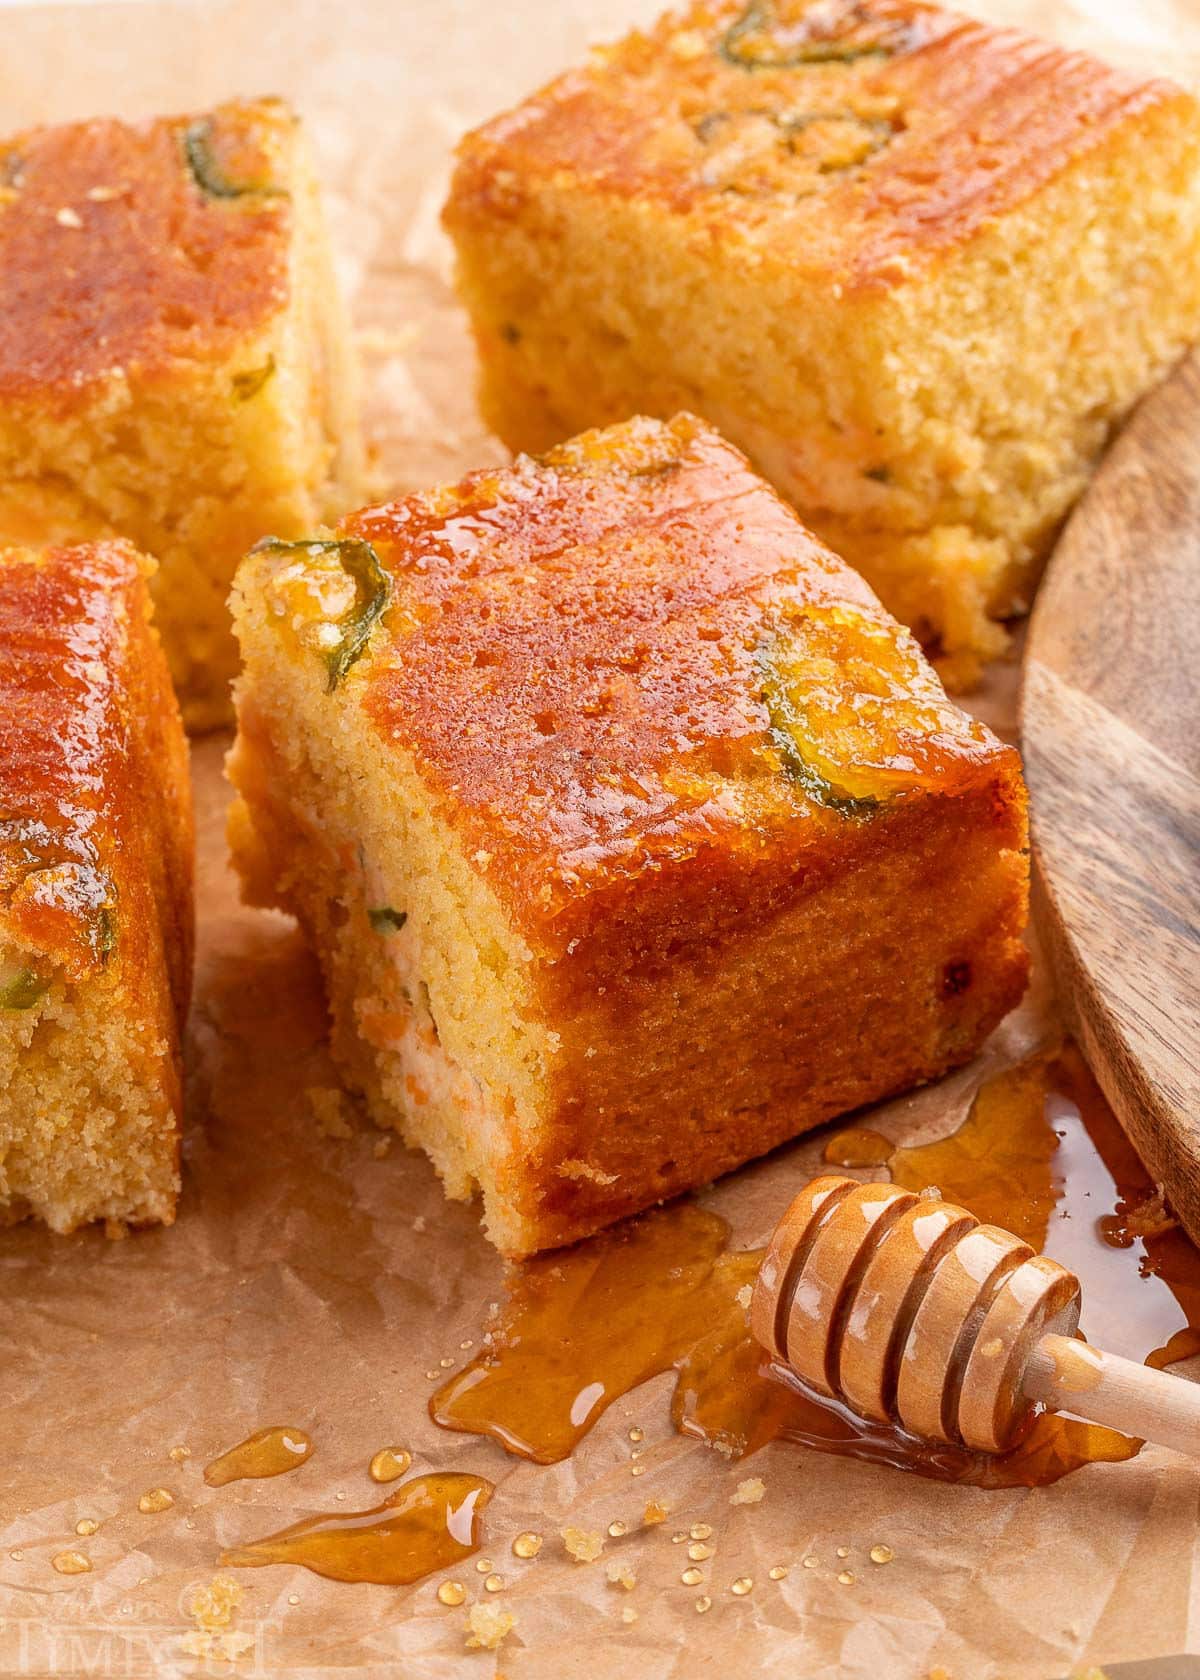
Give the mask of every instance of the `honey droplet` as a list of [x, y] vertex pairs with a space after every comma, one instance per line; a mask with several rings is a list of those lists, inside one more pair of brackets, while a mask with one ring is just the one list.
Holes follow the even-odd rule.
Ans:
[[9, 1555], [12, 1561], [19, 1562], [24, 1559], [24, 1551], [18, 1548], [11, 1549]]
[[490, 1573], [494, 1567], [493, 1559], [485, 1557], [477, 1560], [474, 1566], [477, 1572], [481, 1574], [485, 1574]]
[[174, 1496], [168, 1489], [161, 1487], [156, 1487], [143, 1493], [138, 1500], [138, 1510], [143, 1514], [157, 1514], [172, 1508], [175, 1502]]
[[844, 1559], [850, 1556], [850, 1548], [845, 1546], [840, 1546], [836, 1548], [836, 1554], [838, 1558]]
[[810, 1554], [805, 1556], [802, 1561], [802, 1566], [807, 1569], [812, 1569], [818, 1567], [818, 1560], [816, 1556]]
[[779, 1581], [787, 1577], [788, 1573], [787, 1567], [782, 1565], [775, 1565], [770, 1568], [768, 1572], [769, 1579], [773, 1581]]
[[877, 1544], [871, 1547], [869, 1555], [872, 1562], [879, 1565], [887, 1564], [893, 1560], [895, 1554], [892, 1548], [885, 1544]]
[[472, 1338], [468, 1338], [461, 1341], [459, 1345], [461, 1351], [469, 1351], [474, 1345]]
[[713, 1526], [705, 1522], [695, 1522], [690, 1526], [689, 1533], [691, 1539], [701, 1541], [711, 1538], [713, 1531]]
[[169, 1449], [168, 1457], [174, 1462], [178, 1464], [184, 1462], [191, 1457], [191, 1450], [188, 1446], [180, 1444], [174, 1446]]
[[99, 1522], [95, 1519], [85, 1517], [78, 1520], [74, 1530], [77, 1535], [83, 1537], [91, 1537], [97, 1532], [100, 1526]]
[[644, 1474], [646, 1466], [639, 1463], [632, 1464], [630, 1474], [635, 1477]]
[[293, 1593], [288, 1595], [287, 1604], [294, 1606], [300, 1604], [300, 1594]]
[[466, 1588], [462, 1582], [448, 1580], [441, 1582], [437, 1589], [437, 1597], [442, 1604], [449, 1607], [456, 1607], [461, 1605], [465, 1602], [467, 1595]]
[[632, 1426], [628, 1432], [628, 1439], [634, 1443], [641, 1443], [644, 1439], [644, 1430], [639, 1426]]
[[850, 1585], [854, 1583], [855, 1579], [854, 1573], [848, 1570], [843, 1570], [837, 1574], [837, 1581], [843, 1585]]
[[695, 1541], [688, 1544], [688, 1557], [697, 1562], [706, 1560], [714, 1556], [714, 1547], [703, 1542]]
[[453, 1368], [455, 1361], [452, 1356], [444, 1356], [439, 1361], [440, 1368], [449, 1370]]
[[694, 1605], [696, 1613], [703, 1614], [710, 1610], [712, 1603], [712, 1599], [707, 1595], [701, 1595], [695, 1600]]
[[680, 1531], [673, 1534], [671, 1538], [673, 1544], [680, 1544], [688, 1540], [688, 1535], [686, 1531]]
[[524, 1531], [516, 1536], [512, 1543], [512, 1551], [519, 1559], [530, 1559], [536, 1557], [542, 1548], [544, 1542], [542, 1534], [532, 1531]]
[[492, 1483], [471, 1474], [446, 1472], [421, 1475], [402, 1484], [382, 1505], [361, 1512], [317, 1514], [270, 1536], [227, 1550], [219, 1561], [226, 1567], [260, 1567], [272, 1564], [298, 1564], [328, 1579], [404, 1586], [461, 1561], [478, 1550], [480, 1515], [494, 1490]]
[[704, 1579], [703, 1572], [697, 1567], [688, 1567], [683, 1570], [680, 1578], [683, 1585], [692, 1586], [701, 1584]]
[[504, 1582], [502, 1578], [499, 1574], [493, 1573], [486, 1578], [483, 1584], [486, 1591], [490, 1593], [497, 1593], [503, 1590]]
[[211, 1487], [221, 1487], [237, 1480], [271, 1477], [291, 1471], [306, 1461], [313, 1451], [313, 1442], [305, 1431], [288, 1426], [272, 1426], [258, 1431], [210, 1462], [204, 1469], [204, 1482]]
[[89, 1558], [76, 1550], [67, 1550], [58, 1554], [51, 1560], [53, 1569], [57, 1572], [64, 1575], [75, 1575], [90, 1572], [93, 1566]]
[[754, 1584], [753, 1579], [747, 1575], [735, 1579], [731, 1584], [730, 1591], [737, 1596], [745, 1596], [752, 1591]]
[[426, 1370], [425, 1375], [427, 1380], [436, 1381], [440, 1374], [439, 1370], [435, 1368]]
[[654, 1526], [664, 1522], [669, 1512], [669, 1506], [657, 1500], [651, 1500], [646, 1503], [643, 1513], [642, 1521], [644, 1526]]
[[838, 1132], [827, 1141], [823, 1153], [824, 1162], [846, 1168], [862, 1168], [887, 1164], [896, 1148], [891, 1141], [877, 1132], [865, 1128], [851, 1127]]
[[396, 1480], [412, 1466], [412, 1455], [407, 1449], [395, 1447], [386, 1447], [377, 1452], [372, 1458], [369, 1465], [369, 1474], [376, 1483], [385, 1484]]
[[626, 1523], [618, 1519], [609, 1523], [607, 1531], [609, 1536], [613, 1538], [619, 1538], [624, 1536], [628, 1532]]

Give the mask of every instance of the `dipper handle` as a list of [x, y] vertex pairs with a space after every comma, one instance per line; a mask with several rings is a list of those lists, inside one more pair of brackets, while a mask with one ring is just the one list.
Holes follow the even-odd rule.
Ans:
[[1025, 1373], [1024, 1390], [1031, 1399], [1052, 1410], [1071, 1412], [1092, 1421], [1191, 1456], [1200, 1455], [1200, 1384], [1101, 1350], [1074, 1339], [1048, 1334], [1035, 1345]]
[[1092, 1348], [1074, 1338], [1079, 1316], [1079, 1284], [1074, 1275], [1001, 1228], [982, 1224], [962, 1207], [893, 1186], [828, 1175], [807, 1184], [783, 1215], [760, 1267], [751, 1304], [751, 1328], [759, 1342], [812, 1386], [872, 1420], [900, 1424], [913, 1435], [995, 1453], [1012, 1445], [1040, 1406], [1064, 1411], [1188, 1453], [1200, 1453], [1200, 1386]]

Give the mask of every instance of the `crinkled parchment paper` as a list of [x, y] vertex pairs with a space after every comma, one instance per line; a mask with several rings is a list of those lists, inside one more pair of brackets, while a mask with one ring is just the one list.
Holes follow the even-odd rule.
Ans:
[[[745, 1470], [670, 1431], [665, 1378], [616, 1403], [570, 1461], [545, 1469], [508, 1459], [493, 1443], [440, 1432], [427, 1420], [428, 1371], [478, 1333], [503, 1272], [468, 1207], [446, 1204], [427, 1164], [353, 1119], [344, 1138], [320, 1129], [307, 1091], [334, 1087], [315, 966], [285, 918], [240, 909], [224, 856], [221, 742], [206, 741], [194, 755], [200, 815], [199, 949], [184, 1197], [175, 1228], [112, 1242], [92, 1230], [64, 1240], [31, 1226], [0, 1234], [0, 1674], [166, 1675], [232, 1671], [210, 1654], [189, 1607], [197, 1587], [212, 1582], [220, 1549], [318, 1511], [369, 1507], [381, 1498], [365, 1467], [380, 1446], [409, 1446], [419, 1468], [475, 1469], [499, 1484], [485, 1526], [517, 1624], [499, 1655], [465, 1651], [464, 1611], [443, 1608], [432, 1589], [336, 1585], [291, 1567], [238, 1572], [243, 1597], [216, 1646], [244, 1674], [560, 1677], [746, 1675], [904, 1680], [942, 1667], [955, 1679], [1062, 1675], [1086, 1663], [1195, 1649], [1200, 1472], [1151, 1449], [1126, 1465], [1089, 1467], [1042, 1491], [979, 1492], [776, 1445], [752, 1461], [767, 1490], [759, 1505], [727, 1504]], [[508, 0], [182, 3], [0, 9], [0, 132], [44, 118], [186, 109], [235, 93], [284, 92], [306, 113], [328, 182], [331, 224], [365, 352], [381, 488], [410, 488], [500, 457], [473, 412], [468, 339], [448, 286], [448, 252], [436, 224], [455, 135], [654, 8], [654, 0]], [[1200, 19], [1191, 0], [1011, 0], [990, 10], [1182, 74], [1200, 64]], [[895, 1137], [944, 1132], [962, 1115], [983, 1068], [1023, 1053], [1053, 1027], [1042, 978], [975, 1069], [885, 1110], [878, 1123]], [[705, 1198], [731, 1221], [738, 1243], [759, 1243], [819, 1157], [811, 1141], [731, 1177]], [[208, 1491], [200, 1475], [205, 1460], [258, 1427], [281, 1422], [307, 1428], [317, 1443], [312, 1461], [288, 1476]], [[629, 1595], [562, 1553], [557, 1529], [636, 1519], [651, 1496], [672, 1507], [668, 1523], [620, 1545], [639, 1582]], [[713, 1610], [698, 1619], [669, 1532], [698, 1518], [720, 1524]], [[524, 1527], [548, 1535], [537, 1563], [516, 1568], [507, 1544]], [[56, 1575], [49, 1560], [72, 1545], [90, 1554], [91, 1575]], [[645, 1475], [630, 1480], [627, 1431], [635, 1420], [646, 1430]], [[823, 1562], [767, 1586], [768, 1567], [811, 1551]], [[176, 1495], [170, 1511], [139, 1514], [138, 1495], [161, 1484]], [[1000, 727], [1012, 726], [1011, 678], [989, 698]], [[838, 1544], [860, 1559], [853, 1588], [836, 1583]], [[863, 1550], [882, 1538], [897, 1554], [887, 1569], [866, 1566]], [[723, 1590], [741, 1572], [759, 1584], [742, 1600]], [[80, 1517], [103, 1525], [85, 1542], [73, 1534]], [[454, 1572], [478, 1588], [471, 1562]]]

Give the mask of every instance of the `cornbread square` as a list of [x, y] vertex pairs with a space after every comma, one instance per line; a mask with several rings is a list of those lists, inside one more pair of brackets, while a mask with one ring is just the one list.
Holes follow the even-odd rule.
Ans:
[[719, 425], [926, 643], [948, 681], [965, 687], [1008, 642], [999, 621], [1026, 609], [1048, 546], [1119, 420], [1200, 331], [1200, 108], [1190, 93], [1029, 37], [908, 0], [724, 0], [665, 17], [649, 34], [636, 32], [464, 139], [446, 215], [480, 352], [484, 412], [510, 447], [532, 450], [627, 415], [692, 409]]
[[192, 955], [192, 818], [186, 742], [163, 655], [150, 621], [149, 581], [153, 563], [122, 541], [68, 548], [0, 549], [0, 1224], [33, 1215], [61, 1233], [98, 1218], [118, 1223], [172, 1222], [179, 1188], [180, 1036], [189, 996]]
[[316, 183], [298, 121], [282, 103], [267, 101], [225, 104], [210, 113], [133, 125], [109, 119], [32, 130], [0, 143], [0, 542], [35, 545], [123, 535], [157, 557], [156, 618], [188, 724], [198, 729], [227, 719], [236, 657], [226, 602], [237, 560], [263, 531], [300, 532], [361, 502], [361, 457], [352, 362], [325, 239]]
[[239, 570], [233, 603], [245, 670], [239, 681], [232, 844], [250, 898], [294, 911], [318, 950], [332, 1003], [334, 1055], [379, 1122], [427, 1150], [453, 1198], [482, 1189], [488, 1235], [512, 1256], [571, 1241], [757, 1156], [830, 1116], [936, 1076], [969, 1056], [1025, 986], [1025, 798], [1016, 753], [951, 706], [912, 638], [713, 430], [686, 415], [668, 424], [638, 419], [497, 470], [355, 515], [324, 542], [261, 545]]

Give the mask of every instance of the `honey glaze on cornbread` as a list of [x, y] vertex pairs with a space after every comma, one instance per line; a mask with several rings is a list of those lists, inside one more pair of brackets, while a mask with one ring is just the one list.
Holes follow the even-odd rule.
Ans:
[[[281, 103], [262, 102], [255, 121], [189, 119], [133, 125], [110, 119], [30, 130], [0, 143], [0, 296], [0, 403], [28, 397], [62, 414], [86, 400], [92, 386], [124, 370], [147, 376], [172, 374], [181, 359], [225, 360], [286, 301], [288, 285], [287, 244], [280, 236], [292, 214], [289, 195], [276, 184], [279, 142], [294, 120]], [[54, 274], [54, 308], [47, 309], [46, 274]], [[206, 160], [207, 191], [195, 176], [200, 159]]]
[[353, 517], [332, 537], [258, 544], [241, 570], [234, 608], [246, 657], [231, 773], [243, 797], [232, 818], [233, 848], [252, 898], [299, 914], [326, 968], [336, 1058], [375, 1116], [429, 1151], [452, 1196], [482, 1187], [488, 1233], [512, 1255], [558, 1244], [718, 1175], [810, 1125], [964, 1061], [1024, 986], [1025, 803], [1016, 754], [948, 702], [912, 639], [713, 430], [684, 415], [667, 425], [639, 420]]
[[[727, 842], [731, 877], [762, 849], [765, 829], [784, 830], [798, 847], [819, 846], [823, 830], [843, 828], [846, 814], [884, 817], [890, 803], [927, 788], [952, 795], [986, 783], [1010, 752], [948, 701], [909, 636], [882, 613], [870, 592], [799, 531], [793, 517], [766, 485], [747, 478], [741, 458], [698, 423], [683, 419], [669, 427], [621, 428], [498, 473], [471, 474], [455, 490], [356, 515], [344, 530], [369, 542], [394, 580], [390, 649], [372, 668], [365, 704], [380, 734], [413, 750], [465, 832], [465, 844], [484, 846], [498, 821], [507, 845], [487, 862], [487, 876], [520, 898], [546, 944], [559, 950], [580, 929], [570, 910], [581, 878], [614, 885], [643, 876], [659, 855], [665, 862]], [[592, 549], [587, 576], [579, 576], [577, 553]]]
[[185, 744], [162, 656], [148, 621], [147, 581], [153, 563], [122, 542], [65, 549], [0, 549], [0, 1081], [7, 1095], [0, 1126], [0, 1217], [36, 1214], [61, 1231], [93, 1219], [171, 1219], [174, 1210], [181, 1097], [179, 1036], [190, 990], [192, 825]]

